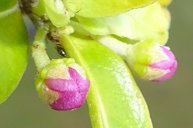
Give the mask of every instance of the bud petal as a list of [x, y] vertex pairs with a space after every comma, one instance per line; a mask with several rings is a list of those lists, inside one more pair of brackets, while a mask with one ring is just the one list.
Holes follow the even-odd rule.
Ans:
[[160, 44], [156, 43], [152, 43], [148, 41], [144, 42], [141, 42], [137, 44], [132, 46], [133, 47], [129, 48], [127, 56], [127, 62], [132, 69], [142, 78], [148, 80], [155, 81], [157, 82], [166, 80], [170, 78], [175, 74], [177, 67], [177, 63], [176, 59], [174, 55], [167, 46], [161, 46]]
[[169, 60], [163, 60], [159, 62], [155, 63], [149, 65], [150, 67], [162, 70], [166, 71], [165, 72], [165, 74], [157, 79], [153, 80], [156, 81], [162, 81], [167, 80], [167, 79], [172, 77], [175, 73], [177, 68], [177, 62], [174, 55], [170, 50], [169, 47], [163, 46], [161, 46], [161, 48], [166, 55], [167, 55], [168, 59]]
[[37, 82], [36, 87], [41, 97], [47, 101], [48, 102], [52, 109], [59, 110], [72, 110], [81, 107], [85, 101], [89, 87], [89, 80], [87, 80], [84, 71], [79, 65], [75, 63], [73, 59], [61, 59], [57, 60], [52, 60], [49, 65], [46, 66], [40, 73]]

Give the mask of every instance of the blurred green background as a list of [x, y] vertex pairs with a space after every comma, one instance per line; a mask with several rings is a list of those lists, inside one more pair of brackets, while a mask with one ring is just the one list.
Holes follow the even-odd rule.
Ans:
[[[178, 60], [178, 69], [176, 75], [171, 79], [165, 82], [161, 83], [151, 83], [138, 80], [137, 81], [143, 93], [149, 107], [149, 108], [154, 126], [154, 128], [193, 128], [193, 62], [193, 46], [192, 42], [193, 38], [193, 0], [174, 0], [169, 8], [171, 12], [172, 18], [170, 33], [170, 38], [168, 44], [172, 50], [175, 54]], [[46, 104], [41, 101], [38, 97], [35, 91], [34, 86], [35, 68], [30, 57], [30, 64], [18, 88], [8, 100], [0, 106], [0, 128], [91, 128], [86, 104], [83, 108], [78, 110], [70, 112], [57, 112], [52, 110], [48, 108]]]

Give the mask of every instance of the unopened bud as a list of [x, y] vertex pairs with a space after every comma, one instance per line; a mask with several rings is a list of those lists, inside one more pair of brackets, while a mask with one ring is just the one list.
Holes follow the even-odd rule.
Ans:
[[42, 98], [48, 102], [52, 109], [59, 110], [72, 110], [78, 108], [79, 108], [84, 104], [87, 94], [89, 87], [89, 81], [86, 77], [84, 71], [79, 65], [75, 63], [73, 59], [69, 59], [64, 58], [66, 59], [61, 59], [51, 60], [50, 64], [49, 64], [45, 67], [43, 69], [39, 74], [36, 84], [36, 88]]
[[171, 52], [169, 47], [165, 46], [161, 46], [160, 44], [156, 43], [145, 42], [141, 42], [139, 43], [134, 45], [129, 48], [127, 56], [127, 62], [132, 69], [142, 78], [146, 80], [157, 81], [157, 82], [166, 80], [170, 78], [175, 74], [177, 67], [177, 62], [175, 57], [173, 53]]

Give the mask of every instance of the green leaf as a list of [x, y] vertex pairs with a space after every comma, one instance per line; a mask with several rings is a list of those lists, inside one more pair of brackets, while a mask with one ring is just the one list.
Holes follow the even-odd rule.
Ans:
[[86, 71], [91, 83], [91, 86], [89, 91], [88, 100], [88, 104], [90, 115], [91, 120], [93, 128], [152, 128], [152, 125], [147, 106], [140, 91], [137, 86], [129, 70], [122, 59], [117, 55], [113, 52], [104, 46], [93, 40], [77, 38], [72, 36], [64, 36], [64, 34], [61, 38], [61, 42], [63, 42], [63, 45], [68, 54], [72, 57], [83, 66]]
[[3, 11], [8, 9], [12, 7], [16, 4], [16, 0], [0, 0], [0, 13]]
[[153, 4], [145, 7], [129, 11], [129, 12], [125, 13], [115, 16], [111, 17], [99, 18], [91, 18], [77, 17], [78, 21], [82, 26], [83, 28], [89, 32], [94, 35], [107, 35], [112, 34], [116, 35], [120, 37], [125, 37], [132, 40], [138, 40], [151, 39], [159, 43], [164, 44], [167, 42], [168, 38], [168, 30], [170, 23], [170, 16], [168, 11], [164, 8], [162, 8], [158, 2], [157, 2]]
[[18, 10], [18, 5], [16, 5], [11, 8], [2, 12], [0, 12], [0, 71], [1, 75], [0, 80], [0, 103], [4, 102], [15, 89], [17, 86], [25, 70], [27, 62], [27, 55], [28, 51], [27, 44], [28, 40], [27, 39], [27, 34], [21, 14], [19, 8]]
[[125, 12], [132, 9], [141, 7], [150, 4], [157, 0], [120, 0], [122, 1], [116, 0], [63, 0], [65, 7], [70, 11], [76, 14], [77, 15], [85, 17], [100, 17], [116, 15], [120, 13]]

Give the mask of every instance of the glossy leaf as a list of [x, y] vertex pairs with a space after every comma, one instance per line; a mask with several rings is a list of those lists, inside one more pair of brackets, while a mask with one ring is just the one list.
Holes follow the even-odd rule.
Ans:
[[27, 61], [27, 44], [28, 40], [27, 39], [27, 35], [21, 14], [20, 10], [18, 9], [18, 5], [16, 5], [11, 8], [2, 12], [0, 12], [0, 71], [1, 75], [0, 80], [0, 103], [1, 103], [6, 100], [13, 91], [14, 91], [18, 84], [21, 78], [26, 67]]
[[94, 128], [152, 128], [152, 126], [149, 114], [148, 109], [142, 95], [135, 82], [129, 70], [122, 59], [117, 55], [113, 52], [104, 46], [92, 40], [88, 39], [82, 39], [71, 36], [62, 36], [61, 39], [66, 50], [68, 54], [73, 57], [83, 66], [86, 71], [91, 83], [91, 86], [89, 91], [88, 100], [88, 104], [92, 126]]
[[121, 14], [117, 16], [101, 18], [90, 18], [78, 17], [78, 20], [82, 27], [89, 32], [94, 35], [107, 35], [112, 34], [116, 35], [120, 37], [125, 37], [132, 40], [138, 40], [151, 39], [155, 41], [156, 42], [164, 44], [167, 42], [168, 38], [168, 30], [170, 23], [170, 17], [169, 13], [166, 9], [161, 7], [159, 3], [158, 2], [151, 5], [141, 8], [129, 11], [129, 12]]
[[121, 0], [121, 2], [118, 0], [63, 0], [65, 7], [70, 11], [76, 14], [77, 15], [85, 17], [100, 17], [116, 15], [120, 13], [125, 12], [132, 9], [141, 7], [152, 3], [153, 2], [157, 1], [155, 0]]

